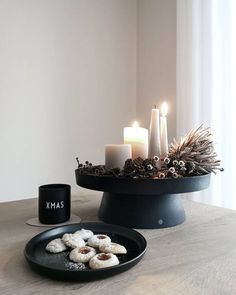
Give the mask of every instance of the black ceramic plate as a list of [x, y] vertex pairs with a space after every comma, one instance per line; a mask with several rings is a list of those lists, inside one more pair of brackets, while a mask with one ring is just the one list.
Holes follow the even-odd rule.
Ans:
[[[24, 254], [27, 261], [33, 270], [43, 275], [60, 280], [74, 281], [93, 280], [104, 278], [120, 273], [129, 269], [139, 262], [145, 253], [146, 249], [146, 241], [144, 237], [136, 231], [128, 228], [102, 223], [94, 223], [85, 223], [75, 224], [58, 227], [42, 232], [30, 240], [26, 245]], [[52, 254], [45, 251], [47, 243], [56, 238], [61, 237], [65, 233], [71, 233], [83, 228], [92, 230], [96, 234], [103, 233], [101, 234], [106, 234], [110, 237], [112, 241], [121, 244], [125, 246], [127, 250], [127, 254], [118, 256], [120, 263], [119, 265], [107, 268], [96, 270], [92, 270], [87, 267], [82, 269], [77, 264], [70, 262], [68, 257], [69, 251], [56, 254]]]

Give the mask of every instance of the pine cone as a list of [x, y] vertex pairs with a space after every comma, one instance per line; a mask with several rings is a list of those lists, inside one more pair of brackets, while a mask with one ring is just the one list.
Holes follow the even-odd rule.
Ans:
[[131, 159], [127, 159], [125, 163], [124, 168], [123, 167], [124, 174], [128, 174], [132, 173], [135, 169], [134, 161]]
[[139, 157], [133, 160], [133, 162], [135, 167], [138, 168], [138, 169], [143, 168], [144, 160], [140, 157]]
[[152, 158], [148, 159], [145, 159], [145, 160], [140, 157], [137, 158], [133, 160], [131, 159], [126, 160], [123, 171], [124, 173], [124, 175], [129, 176], [133, 178], [151, 178], [155, 176], [156, 176], [157, 172], [156, 162], [157, 161]]

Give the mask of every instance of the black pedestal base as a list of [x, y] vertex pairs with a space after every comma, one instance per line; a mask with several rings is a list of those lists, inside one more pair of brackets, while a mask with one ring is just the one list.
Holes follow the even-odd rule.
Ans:
[[174, 226], [184, 222], [185, 218], [185, 214], [180, 194], [203, 190], [209, 186], [211, 174], [197, 176], [177, 178], [151, 179], [134, 179], [126, 177], [121, 178], [116, 177], [89, 175], [81, 173], [81, 169], [76, 169], [76, 181], [78, 185], [86, 188], [105, 192], [100, 206], [99, 215], [100, 219], [105, 222], [121, 225], [128, 227], [144, 229], [159, 228], [164, 228]]
[[133, 195], [119, 194], [104, 192], [99, 211], [99, 218], [105, 222], [133, 228], [141, 229], [164, 228], [174, 226], [185, 221], [185, 213], [180, 195], [176, 194], [145, 195]]

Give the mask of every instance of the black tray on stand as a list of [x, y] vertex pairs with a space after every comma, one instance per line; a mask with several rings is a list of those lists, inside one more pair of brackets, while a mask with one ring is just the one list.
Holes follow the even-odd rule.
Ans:
[[175, 179], [170, 178], [162, 179], [141, 179], [119, 178], [107, 176], [101, 176], [81, 174], [77, 168], [76, 172], [76, 181], [79, 186], [90, 189], [104, 192], [99, 211], [99, 218], [104, 222], [126, 226], [127, 227], [143, 229], [160, 228], [164, 228], [174, 226], [185, 221], [185, 213], [180, 194], [203, 190], [209, 186], [210, 180], [210, 174], [200, 176], [186, 177]]

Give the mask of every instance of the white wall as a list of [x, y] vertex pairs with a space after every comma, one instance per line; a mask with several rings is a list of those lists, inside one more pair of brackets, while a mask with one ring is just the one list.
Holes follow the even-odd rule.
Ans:
[[144, 127], [148, 127], [150, 118], [150, 109], [165, 98], [170, 104], [169, 123], [169, 139], [175, 135], [175, 61], [176, 39], [176, 0], [19, 0], [0, 0], [0, 153], [1, 157], [0, 190], [0, 201], [12, 200], [36, 196], [38, 186], [45, 183], [58, 182], [71, 183], [74, 193], [79, 190], [75, 183], [74, 170], [76, 166], [75, 156], [84, 161], [88, 159], [95, 163], [104, 163], [104, 143], [122, 143], [122, 128], [137, 118]]
[[53, 182], [63, 182], [72, 184], [74, 192], [79, 189], [75, 184], [74, 170], [76, 166], [75, 157], [79, 156], [82, 161], [88, 159], [96, 163], [102, 163], [104, 159], [104, 143], [122, 142], [122, 128], [135, 118], [136, 100], [136, 0], [20, 0], [0, 0], [0, 154], [1, 158], [0, 189], [0, 201], [37, 196], [37, 187], [41, 184]]
[[168, 122], [169, 138], [169, 142], [176, 134], [175, 100], [176, 96], [176, 0], [138, 0], [137, 33], [137, 117], [141, 121], [143, 126], [149, 127], [150, 113], [151, 108], [156, 104], [160, 106], [162, 101], [167, 100], [169, 107]]

